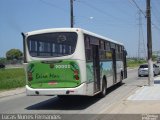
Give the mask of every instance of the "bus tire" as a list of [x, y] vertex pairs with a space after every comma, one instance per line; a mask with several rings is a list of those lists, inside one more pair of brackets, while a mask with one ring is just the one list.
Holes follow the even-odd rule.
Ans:
[[123, 75], [123, 71], [121, 71], [120, 80], [119, 85], [122, 85]]
[[106, 96], [106, 95], [107, 84], [106, 79], [103, 79], [102, 87], [102, 91], [100, 92], [99, 97], [102, 98]]

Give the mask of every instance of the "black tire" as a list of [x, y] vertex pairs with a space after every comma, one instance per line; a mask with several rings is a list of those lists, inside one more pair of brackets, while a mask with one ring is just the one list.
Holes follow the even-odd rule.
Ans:
[[107, 87], [106, 80], [104, 78], [102, 85], [102, 91], [99, 93], [99, 97], [102, 98], [106, 96], [106, 91]]
[[141, 75], [138, 75], [138, 77], [141, 77]]
[[123, 72], [121, 70], [121, 73], [119, 85], [122, 85], [123, 76]]

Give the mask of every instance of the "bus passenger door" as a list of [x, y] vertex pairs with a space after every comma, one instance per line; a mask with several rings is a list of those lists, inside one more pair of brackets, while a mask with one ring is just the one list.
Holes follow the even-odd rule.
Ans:
[[113, 83], [116, 83], [117, 81], [117, 75], [116, 62], [116, 53], [115, 49], [112, 49], [112, 61], [113, 65], [112, 63], [113, 71]]
[[100, 67], [99, 52], [99, 46], [97, 45], [92, 45], [92, 50], [93, 60], [93, 64], [94, 78], [94, 93], [98, 92], [99, 90], [100, 92]]

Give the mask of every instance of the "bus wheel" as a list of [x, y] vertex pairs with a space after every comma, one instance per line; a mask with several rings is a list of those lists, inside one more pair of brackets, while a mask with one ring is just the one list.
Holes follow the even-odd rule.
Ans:
[[120, 80], [119, 85], [122, 85], [123, 76], [123, 72], [121, 70]]
[[103, 98], [104, 97], [106, 96], [106, 91], [107, 87], [106, 80], [103, 80], [102, 86], [102, 90], [99, 95], [99, 97]]

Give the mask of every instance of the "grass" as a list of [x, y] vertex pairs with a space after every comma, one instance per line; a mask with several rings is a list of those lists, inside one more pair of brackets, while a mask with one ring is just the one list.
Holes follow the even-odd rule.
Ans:
[[135, 68], [142, 64], [146, 63], [146, 61], [144, 60], [127, 60], [127, 66], [131, 68]]
[[16, 68], [12, 69], [0, 69], [0, 90], [6, 90], [16, 88], [25, 86], [25, 73], [23, 68]]

